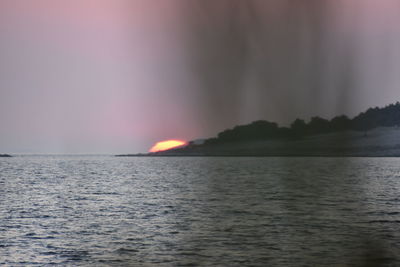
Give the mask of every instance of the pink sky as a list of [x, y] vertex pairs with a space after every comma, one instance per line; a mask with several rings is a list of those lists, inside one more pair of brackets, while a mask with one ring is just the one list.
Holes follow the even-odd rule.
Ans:
[[[397, 72], [400, 66], [399, 38], [400, 9], [398, 0], [333, 0], [324, 5], [322, 20], [324, 31], [316, 37], [308, 29], [312, 28], [313, 0], [305, 1], [304, 7], [292, 10], [290, 1], [253, 1], [259, 7], [257, 11], [266, 27], [268, 58], [271, 69], [293, 70], [293, 62], [283, 62], [282, 58], [290, 54], [307, 59], [313, 48], [311, 41], [319, 37], [324, 67], [318, 107], [307, 83], [294, 73], [283, 73], [279, 78], [271, 74], [270, 84], [278, 87], [265, 92], [256, 86], [256, 76], [246, 76], [239, 94], [232, 96], [228, 88], [218, 88], [212, 93], [221, 97], [214, 101], [207, 101], [202, 94], [202, 84], [198, 79], [185, 35], [190, 24], [197, 19], [211, 32], [227, 23], [227, 0], [207, 1], [210, 13], [200, 9], [186, 9], [190, 6], [186, 0], [153, 1], [143, 0], [37, 0], [33, 1], [13, 0], [0, 0], [0, 152], [67, 153], [122, 153], [146, 151], [157, 141], [169, 139], [189, 140], [213, 135], [225, 128], [259, 119], [266, 119], [286, 124], [298, 117], [308, 118], [317, 115], [331, 117], [343, 112], [352, 116], [370, 106], [383, 105], [400, 100], [400, 77]], [[354, 78], [357, 82], [346, 95], [352, 102], [351, 108], [341, 109], [342, 98], [337, 89], [338, 76], [342, 71], [341, 59], [350, 53], [355, 67]], [[200, 38], [210, 42], [209, 31]], [[299, 47], [290, 50], [288, 43]], [[227, 42], [222, 47], [235, 45]], [[292, 33], [300, 33], [300, 39]], [[289, 98], [294, 100], [288, 105]]]
[[36, 151], [39, 144], [46, 153], [47, 149], [61, 152], [76, 151], [86, 146], [88, 151], [137, 151], [146, 150], [154, 142], [162, 138], [194, 138], [199, 132], [186, 106], [190, 101], [184, 90], [187, 82], [182, 74], [183, 68], [179, 51], [179, 44], [176, 19], [176, 10], [172, 1], [158, 3], [147, 1], [83, 1], [79, 0], [67, 1], [1, 1], [0, 16], [0, 32], [3, 43], [0, 53], [8, 63], [2, 76], [6, 76], [1, 91], [3, 111], [1, 115], [3, 140], [12, 139], [14, 144], [22, 144], [21, 151]]

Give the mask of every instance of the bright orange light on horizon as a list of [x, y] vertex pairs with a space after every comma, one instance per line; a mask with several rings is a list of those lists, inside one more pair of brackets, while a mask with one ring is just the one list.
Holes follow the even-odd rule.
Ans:
[[186, 141], [176, 140], [167, 140], [165, 141], [161, 141], [156, 143], [149, 151], [150, 152], [156, 152], [168, 150], [174, 148], [175, 148], [186, 145], [187, 143]]

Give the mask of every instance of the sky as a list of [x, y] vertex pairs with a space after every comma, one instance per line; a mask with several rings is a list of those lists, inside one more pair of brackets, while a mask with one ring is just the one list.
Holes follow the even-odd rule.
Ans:
[[316, 115], [328, 118], [342, 114], [353, 116], [371, 106], [382, 106], [400, 100], [400, 49], [400, 2], [396, 0], [304, 0], [300, 1], [280, 0], [263, 1], [259, 0], [173, 0], [159, 1], [137, 0], [0, 0], [0, 153], [131, 153], [147, 151], [155, 142], [168, 139], [189, 140], [214, 136], [221, 130], [260, 119], [265, 119], [287, 125], [297, 117], [308, 119]]

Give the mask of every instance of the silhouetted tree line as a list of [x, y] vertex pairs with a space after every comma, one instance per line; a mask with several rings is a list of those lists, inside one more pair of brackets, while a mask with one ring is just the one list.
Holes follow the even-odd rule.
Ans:
[[351, 130], [360, 131], [367, 131], [380, 126], [387, 127], [400, 125], [400, 103], [396, 102], [395, 104], [391, 104], [382, 108], [377, 107], [368, 109], [367, 111], [361, 113], [352, 119], [349, 118], [345, 115], [337, 116], [330, 120], [319, 117], [313, 117], [308, 123], [301, 119], [297, 119], [288, 127], [281, 127], [276, 123], [263, 120], [255, 121], [246, 125], [240, 125], [233, 128], [225, 130], [219, 133], [216, 138], [206, 139], [205, 144], [210, 144], [237, 141], [259, 140], [278, 139], [293, 139], [300, 138], [305, 136]]

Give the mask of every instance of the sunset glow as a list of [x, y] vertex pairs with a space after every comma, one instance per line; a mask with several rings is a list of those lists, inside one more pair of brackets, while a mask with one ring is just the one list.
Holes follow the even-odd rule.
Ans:
[[156, 143], [149, 151], [150, 152], [156, 152], [168, 150], [174, 148], [175, 148], [186, 145], [187, 143], [186, 141], [176, 140], [167, 140], [165, 141], [161, 141]]

